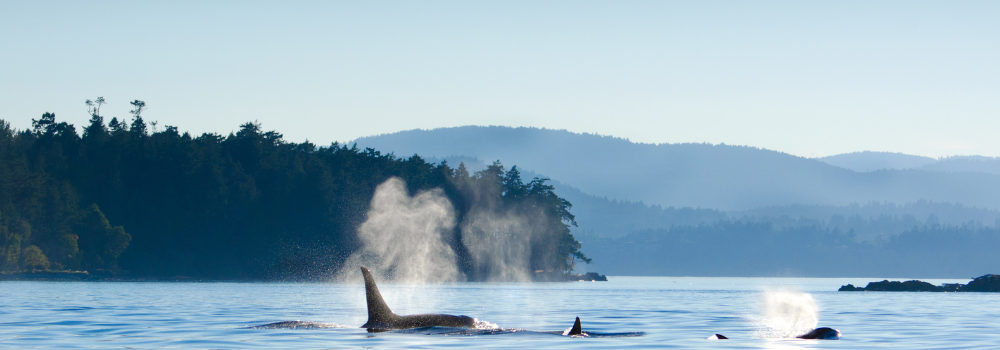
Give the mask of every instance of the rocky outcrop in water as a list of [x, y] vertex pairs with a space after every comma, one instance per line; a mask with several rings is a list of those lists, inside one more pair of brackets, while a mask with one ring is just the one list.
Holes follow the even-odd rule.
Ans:
[[959, 291], [982, 292], [1000, 292], [1000, 275], [991, 274], [978, 277], [961, 288], [965, 290], [959, 290]]
[[573, 274], [556, 271], [537, 271], [532, 275], [532, 280], [536, 282], [558, 282], [581, 281], [607, 281], [607, 276], [594, 272], [589, 272], [585, 274]]
[[904, 281], [906, 282], [884, 280], [880, 282], [871, 282], [865, 287], [856, 287], [851, 284], [844, 285], [837, 291], [893, 291], [916, 292], [1000, 292], [1000, 275], [990, 274], [975, 278], [974, 280], [967, 284], [944, 284], [937, 286], [927, 282], [916, 280]]

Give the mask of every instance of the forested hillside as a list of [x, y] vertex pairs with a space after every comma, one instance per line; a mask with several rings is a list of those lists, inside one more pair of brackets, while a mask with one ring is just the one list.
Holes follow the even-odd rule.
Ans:
[[[676, 226], [695, 226], [723, 221], [736, 221], [752, 223], [768, 223], [779, 229], [814, 226], [824, 229], [839, 229], [845, 232], [854, 230], [856, 239], [863, 241], [887, 239], [892, 236], [918, 227], [939, 225], [945, 227], [1000, 227], [1000, 210], [968, 206], [962, 204], [921, 200], [900, 204], [885, 202], [854, 203], [847, 205], [817, 205], [801, 204], [760, 207], [751, 209], [726, 211], [708, 208], [680, 207], [667, 207], [640, 202], [612, 199], [591, 195], [557, 180], [549, 181], [561, 196], [573, 203], [579, 226], [572, 228], [576, 237], [603, 238], [616, 238], [638, 231], [666, 229]], [[428, 157], [435, 162], [463, 163], [472, 169], [483, 169], [488, 165], [478, 158], [454, 156], [441, 158]], [[521, 172], [529, 177], [542, 176], [526, 169]], [[592, 250], [600, 250], [599, 246], [590, 245]]]
[[886, 169], [893, 170], [916, 169], [937, 162], [934, 158], [897, 153], [887, 152], [876, 152], [865, 151], [833, 155], [816, 159], [818, 160], [839, 167], [859, 172], [867, 172]]
[[819, 160], [829, 164], [859, 172], [867, 172], [885, 169], [894, 170], [912, 169], [937, 172], [979, 172], [993, 174], [1000, 174], [1000, 158], [980, 156], [952, 156], [937, 159], [926, 157], [887, 152], [873, 152], [866, 151], [841, 154], [819, 158]]
[[236, 132], [225, 136], [211, 133], [193, 136], [168, 125], [157, 131], [142, 120], [140, 100], [129, 123], [113, 118], [106, 124], [95, 107], [89, 124], [79, 134], [73, 125], [57, 121], [51, 112], [34, 121], [32, 130], [14, 130], [0, 119], [0, 242], [4, 271], [82, 269], [140, 276], [187, 276], [196, 278], [325, 279], [359, 248], [355, 230], [364, 222], [376, 186], [395, 176], [404, 180], [411, 194], [439, 187], [454, 206], [459, 224], [444, 235], [467, 279], [486, 279], [460, 238], [463, 216], [474, 207], [506, 212], [531, 209], [537, 212], [535, 226], [546, 228], [531, 236], [520, 236], [530, 251], [530, 270], [572, 270], [574, 261], [587, 260], [568, 228], [574, 224], [569, 203], [556, 195], [544, 180], [522, 181], [516, 167], [508, 170], [498, 163], [474, 174], [443, 164], [430, 164], [418, 156], [404, 158], [335, 143], [327, 147], [284, 141], [280, 133], [263, 130], [258, 123], [246, 123]]
[[[550, 181], [533, 172], [465, 156], [426, 160], [417, 154], [404, 159], [373, 149], [335, 143], [327, 147], [285, 141], [281, 134], [248, 122], [229, 135], [182, 133], [172, 125], [156, 131], [142, 120], [139, 104], [128, 124], [115, 118], [106, 124], [95, 108], [90, 122], [81, 132], [47, 112], [27, 130], [15, 130], [0, 120], [0, 270], [7, 272], [39, 270], [86, 270], [96, 274], [239, 279], [329, 279], [352, 258], [372, 252], [359, 237], [359, 227], [368, 227], [366, 239], [403, 239], [409, 233], [379, 231], [399, 225], [368, 222], [375, 192], [392, 177], [401, 179], [412, 200], [402, 206], [420, 205], [422, 192], [443, 196], [454, 216], [443, 215], [441, 238], [453, 254], [461, 277], [467, 280], [504, 280], [512, 266], [521, 276], [536, 271], [571, 271], [576, 262], [595, 260], [595, 265], [585, 269], [620, 275], [841, 276], [881, 276], [950, 277], [979, 274], [995, 270], [1000, 211], [961, 204], [920, 200], [902, 204], [882, 202], [842, 205], [797, 204], [734, 210], [664, 206], [593, 196], [559, 181]], [[385, 220], [419, 214], [390, 209], [379, 216]], [[388, 259], [383, 271], [402, 270]], [[393, 241], [388, 249], [409, 242]]]
[[903, 204], [921, 200], [956, 203], [968, 206], [1000, 209], [1000, 175], [983, 172], [950, 172], [911, 170], [884, 170], [868, 172], [856, 172], [819, 161], [770, 150], [744, 146], [701, 144], [642, 144], [619, 138], [550, 129], [466, 126], [428, 130], [413, 130], [356, 139], [357, 145], [405, 155], [416, 153], [426, 157], [471, 156], [486, 160], [503, 159], [596, 196], [661, 206], [707, 208], [727, 211], [800, 204], [843, 206], [855, 203], [884, 202]]

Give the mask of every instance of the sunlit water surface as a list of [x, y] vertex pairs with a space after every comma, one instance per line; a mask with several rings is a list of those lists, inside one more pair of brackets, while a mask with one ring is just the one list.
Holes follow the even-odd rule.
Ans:
[[[635, 348], [639, 347], [808, 349], [911, 348], [995, 348], [1000, 346], [1000, 294], [976, 293], [937, 293], [835, 292], [845, 283], [864, 285], [873, 279], [611, 277], [609, 282], [537, 283], [468, 283], [422, 286], [379, 284], [391, 309], [400, 314], [431, 313], [465, 314], [507, 330], [561, 331], [571, 327], [576, 315], [582, 318], [584, 331], [608, 333], [644, 332], [643, 336], [611, 338], [574, 338], [535, 332], [452, 333], [435, 330], [370, 334], [357, 327], [367, 321], [363, 284], [305, 283], [192, 283], [0, 282], [0, 348], [431, 348], [454, 347], [497, 348]], [[842, 340], [802, 340], [773, 338], [783, 330], [768, 328], [764, 298], [775, 290], [808, 292], [818, 307], [818, 325], [840, 329]], [[277, 321], [312, 321], [327, 327], [299, 329], [255, 329], [250, 327]], [[726, 334], [731, 340], [706, 340], [714, 333]], [[934, 284], [969, 280], [928, 280]]]

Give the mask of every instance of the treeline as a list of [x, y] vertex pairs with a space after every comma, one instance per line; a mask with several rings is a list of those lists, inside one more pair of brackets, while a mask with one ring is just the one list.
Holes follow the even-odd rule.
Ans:
[[619, 275], [717, 276], [857, 277], [966, 278], [1000, 270], [997, 249], [1000, 245], [1000, 230], [992, 227], [934, 225], [917, 227], [879, 241], [860, 241], [853, 230], [845, 231], [813, 226], [778, 227], [770, 223], [734, 221], [727, 220], [709, 224], [640, 231], [624, 237], [611, 239], [583, 239], [584, 244], [591, 246], [590, 255], [598, 261], [597, 267], [608, 273]]
[[787, 229], [801, 227], [814, 227], [825, 230], [853, 231], [859, 241], [884, 240], [917, 227], [930, 227], [935, 225], [961, 227], [997, 227], [1000, 222], [1000, 210], [971, 207], [955, 203], [945, 203], [922, 200], [904, 204], [877, 202], [839, 206], [801, 204], [765, 207], [739, 211], [724, 211], [702, 208], [683, 208], [663, 207], [636, 202], [609, 200], [586, 195], [570, 187], [560, 186], [556, 183], [557, 191], [574, 203], [575, 213], [583, 218], [573, 232], [575, 236], [582, 238], [616, 238], [638, 231], [684, 226], [710, 225], [722, 221], [733, 221], [764, 224], [768, 223], [777, 229]]
[[334, 143], [328, 147], [284, 141], [280, 133], [262, 130], [259, 124], [249, 122], [227, 136], [211, 133], [193, 136], [170, 125], [155, 131], [142, 118], [143, 101], [136, 101], [131, 122], [112, 119], [106, 124], [99, 112], [100, 104], [89, 103], [92, 117], [80, 136], [73, 125], [57, 121], [51, 112], [32, 122], [32, 130], [16, 131], [0, 119], [0, 231], [4, 270], [57, 269], [101, 270], [137, 276], [186, 276], [194, 278], [234, 278], [255, 279], [326, 278], [359, 246], [355, 230], [363, 222], [376, 186], [393, 176], [403, 179], [411, 193], [441, 187], [457, 209], [459, 221], [451, 243], [467, 276], [476, 278], [471, 256], [462, 246], [459, 229], [464, 212], [487, 195], [493, 209], [529, 208], [546, 214], [548, 231], [531, 239], [531, 269], [570, 271], [575, 261], [586, 259], [568, 228], [575, 223], [568, 202], [556, 196], [543, 178], [524, 183], [515, 167], [508, 171], [498, 162], [483, 171], [470, 174], [463, 167], [453, 168], [446, 163], [431, 164], [416, 155], [406, 158]]
[[54, 124], [54, 115], [47, 113], [39, 120], [34, 122], [34, 132], [14, 132], [6, 121], [0, 120], [0, 271], [83, 269], [94, 271], [109, 269], [117, 270], [117, 258], [129, 245], [131, 237], [120, 225], [112, 227], [97, 203], [81, 207], [80, 194], [71, 181], [82, 175], [75, 166], [79, 159], [65, 156], [80, 151], [80, 143], [72, 127], [64, 123]]
[[1000, 210], [972, 207], [956, 203], [946, 203], [921, 200], [901, 205], [883, 202], [870, 202], [863, 205], [857, 204], [843, 206], [797, 205], [768, 207], [742, 211], [728, 212], [729, 221], [769, 222], [779, 228], [794, 227], [817, 226], [824, 229], [847, 231], [853, 230], [857, 235], [859, 240], [887, 239], [892, 236], [911, 230], [915, 227], [996, 227], [1000, 220]]

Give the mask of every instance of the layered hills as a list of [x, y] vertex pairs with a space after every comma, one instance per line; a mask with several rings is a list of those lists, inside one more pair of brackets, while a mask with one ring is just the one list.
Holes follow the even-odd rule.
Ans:
[[863, 151], [842, 154], [819, 158], [817, 159], [829, 164], [859, 172], [869, 172], [879, 170], [903, 170], [910, 169], [939, 172], [980, 172], [994, 174], [1000, 174], [1000, 158], [977, 156], [955, 156], [936, 159], [927, 157], [888, 152], [880, 152]]
[[817, 159], [805, 158], [766, 149], [718, 144], [641, 144], [621, 138], [548, 129], [472, 126], [430, 130], [413, 130], [356, 139], [357, 145], [402, 155], [419, 154], [432, 162], [463, 163], [473, 172], [497, 160], [508, 166], [516, 165], [525, 177], [548, 177], [559, 195], [571, 202], [579, 225], [572, 230], [594, 262], [583, 268], [613, 275], [751, 276], [892, 276], [957, 277], [992, 272], [1000, 268], [994, 248], [1000, 241], [1000, 172], [990, 171], [996, 159], [983, 157], [955, 157], [939, 159], [897, 154], [869, 152]]
[[[413, 130], [361, 138], [353, 141], [360, 147], [368, 147], [401, 155], [419, 154], [425, 157], [469, 156], [491, 161], [497, 159], [551, 178], [595, 196], [669, 207], [697, 207], [724, 210], [744, 210], [762, 207], [803, 204], [839, 206], [872, 202], [908, 203], [923, 200], [995, 209], [1000, 208], [1000, 175], [978, 171], [934, 171], [915, 169], [885, 169], [861, 172], [817, 160], [759, 148], [718, 144], [644, 144], [609, 136], [573, 133], [565, 130], [526, 128], [466, 126], [428, 130]], [[921, 158], [911, 158], [906, 166], [933, 166], [939, 162], [920, 163]]]

